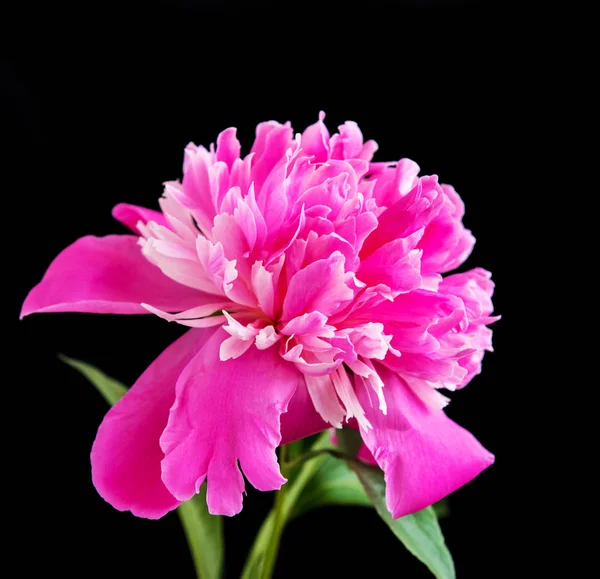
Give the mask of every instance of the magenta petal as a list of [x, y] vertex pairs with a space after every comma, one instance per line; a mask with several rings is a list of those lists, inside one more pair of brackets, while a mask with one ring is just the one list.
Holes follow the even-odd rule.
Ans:
[[332, 427], [325, 422], [316, 411], [309, 394], [304, 380], [301, 380], [294, 394], [289, 403], [287, 411], [281, 417], [281, 444], [286, 444], [304, 438]]
[[360, 430], [363, 440], [378, 464], [384, 470], [387, 486], [386, 498], [388, 508], [395, 519], [417, 511], [434, 503], [468, 482], [493, 463], [495, 457], [479, 443], [473, 435], [448, 418], [442, 410], [435, 410], [425, 405], [421, 400], [396, 373], [376, 363], [378, 373], [385, 385], [384, 390], [388, 411], [386, 416], [369, 404], [369, 394], [365, 388], [358, 388], [358, 397], [374, 429]]
[[329, 156], [329, 145], [330, 135], [324, 123], [325, 114], [322, 110], [319, 114], [319, 120], [314, 124], [306, 128], [302, 135], [302, 141], [301, 139], [302, 148], [307, 155], [314, 156], [316, 162], [326, 162]]
[[21, 318], [32, 313], [53, 312], [78, 312], [128, 314], [149, 313], [139, 304], [148, 303], [165, 311], [179, 311], [196, 306], [203, 296], [201, 292], [179, 284], [167, 277], [143, 256], [135, 236], [125, 235], [111, 235], [104, 237], [88, 236], [81, 238], [61, 252], [50, 265], [43, 278], [30, 292], [22, 307]]
[[236, 136], [237, 132], [235, 128], [229, 128], [219, 133], [217, 140], [216, 159], [219, 161], [225, 162], [229, 169], [231, 169], [235, 160], [239, 158], [240, 154], [241, 146]]
[[238, 466], [238, 461], [249, 482], [260, 490], [278, 490], [285, 481], [280, 472], [275, 451], [280, 442], [280, 418], [303, 377], [292, 365], [282, 361], [276, 348], [261, 350], [252, 347], [240, 357], [221, 362], [219, 356], [220, 345], [229, 335], [220, 328], [206, 343], [182, 373], [177, 383], [176, 403], [171, 408], [168, 425], [161, 438], [161, 446], [165, 454], [162, 464], [162, 478], [169, 491], [180, 500], [186, 500], [197, 493], [204, 479], [208, 478], [207, 501], [211, 514], [233, 515], [241, 511], [244, 482]]
[[150, 209], [139, 206], [124, 203], [120, 203], [115, 206], [112, 211], [112, 216], [130, 229], [135, 233], [140, 234], [137, 225], [140, 221], [145, 224], [151, 220], [165, 227], [170, 228], [163, 213]]
[[295, 317], [313, 311], [317, 311], [328, 316], [341, 306], [339, 305], [353, 298], [353, 292], [345, 282], [348, 276], [344, 272], [345, 258], [339, 251], [335, 251], [329, 258], [316, 261], [294, 274], [288, 286], [283, 306], [283, 320], [290, 320]]
[[252, 175], [256, 191], [260, 192], [265, 181], [273, 169], [285, 156], [286, 150], [291, 146], [293, 137], [293, 131], [289, 123], [283, 125], [274, 121], [270, 121], [259, 124], [256, 129], [256, 138], [251, 151], [254, 156], [252, 160]]
[[100, 495], [118, 510], [129, 510], [137, 516], [155, 519], [161, 517], [180, 503], [167, 489], [161, 479], [161, 461], [164, 456], [159, 443], [160, 436], [167, 424], [170, 409], [175, 399], [175, 385], [178, 377], [189, 361], [214, 331], [210, 330], [190, 330], [162, 353], [146, 370], [122, 399], [108, 412], [99, 428], [91, 453], [92, 479]]

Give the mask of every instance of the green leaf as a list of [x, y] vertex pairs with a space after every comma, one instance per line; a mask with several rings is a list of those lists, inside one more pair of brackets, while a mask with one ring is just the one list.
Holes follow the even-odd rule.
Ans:
[[224, 548], [222, 522], [222, 517], [210, 515], [208, 511], [206, 499], [206, 482], [200, 488], [200, 493], [180, 505], [177, 510], [181, 520], [198, 576], [202, 579], [218, 579], [222, 574]]
[[95, 367], [84, 362], [59, 354], [59, 358], [64, 362], [77, 370], [87, 378], [103, 396], [108, 403], [112, 406], [126, 394], [127, 388], [121, 383], [109, 377]]
[[[416, 513], [399, 518], [394, 520], [388, 510], [386, 504], [385, 493], [386, 487], [383, 472], [377, 467], [370, 466], [355, 459], [350, 459], [348, 464], [357, 475], [376, 511], [396, 536], [412, 554], [425, 564], [437, 579], [452, 579], [456, 577], [453, 561], [450, 553], [445, 544], [443, 536], [434, 510], [431, 506]], [[355, 447], [357, 432], [344, 429], [336, 432], [340, 447], [344, 450]]]
[[333, 505], [372, 506], [371, 502], [367, 496], [356, 474], [347, 466], [346, 462], [330, 456], [325, 456], [312, 478], [304, 488], [294, 509], [293, 516], [296, 517], [318, 507]]
[[[204, 484], [197, 495], [179, 506], [177, 510], [181, 520], [192, 556], [197, 575], [201, 579], [219, 579], [222, 575], [224, 546], [223, 540], [222, 517], [209, 515], [206, 500], [206, 484]], [[127, 392], [127, 388], [119, 382], [107, 376], [95, 367], [81, 361], [75, 360], [61, 354], [60, 359], [80, 372], [91, 382], [107, 401], [110, 405], [114, 405]]]
[[367, 493], [379, 515], [413, 555], [423, 562], [438, 579], [454, 579], [456, 575], [452, 558], [447, 548], [433, 508], [429, 507], [413, 514], [394, 520], [387, 509], [385, 499], [385, 485], [383, 473], [367, 466], [361, 466], [357, 463], [354, 467]]

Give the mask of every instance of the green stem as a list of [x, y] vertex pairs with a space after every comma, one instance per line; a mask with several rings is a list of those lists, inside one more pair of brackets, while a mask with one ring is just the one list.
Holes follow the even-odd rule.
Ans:
[[[256, 579], [272, 576], [258, 571], [261, 567], [266, 570], [267, 550], [272, 550], [271, 538], [275, 535], [276, 516], [283, 527], [292, 515], [297, 501], [306, 485], [312, 478], [326, 457], [326, 453], [320, 452], [328, 446], [331, 433], [325, 432], [313, 446], [313, 450], [305, 455], [312, 460], [300, 460], [285, 464], [281, 466], [283, 472], [290, 472], [290, 464], [299, 464], [304, 463], [295, 477], [286, 484], [288, 488], [278, 501], [276, 496], [275, 505], [261, 526], [245, 565], [241, 579]], [[278, 543], [274, 553], [276, 557]]]
[[[276, 494], [274, 509], [274, 521], [270, 541], [267, 547], [263, 567], [262, 579], [269, 579], [272, 577], [278, 553], [281, 536], [285, 523], [286, 517], [284, 512], [285, 496], [288, 487], [285, 483]], [[287, 445], [281, 446], [280, 460], [281, 468], [283, 473], [286, 464], [287, 454]]]
[[347, 460], [351, 460], [354, 458], [350, 455], [333, 449], [325, 448], [327, 449], [313, 450], [308, 452], [287, 463], [289, 468], [295, 468], [308, 461], [321, 456], [325, 455], [329, 455], [339, 459]]

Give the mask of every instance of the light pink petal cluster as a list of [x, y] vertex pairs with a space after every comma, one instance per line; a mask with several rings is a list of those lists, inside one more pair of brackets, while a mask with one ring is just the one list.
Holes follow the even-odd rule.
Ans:
[[266, 122], [257, 126], [254, 146], [244, 157], [234, 129], [224, 130], [210, 149], [190, 144], [185, 149], [182, 181], [166, 182], [159, 212], [122, 203], [112, 213], [136, 234], [82, 238], [62, 252], [26, 299], [22, 313], [61, 311], [113, 313], [151, 313], [190, 329], [149, 367], [101, 424], [92, 452], [93, 481], [101, 495], [118, 509], [157, 519], [196, 493], [207, 478], [210, 513], [232, 515], [241, 511], [245, 477], [259, 490], [277, 490], [283, 483], [275, 451], [277, 446], [333, 426], [348, 424], [360, 430], [364, 444], [359, 456], [377, 463], [386, 474], [388, 506], [395, 518], [421, 509], [469, 481], [493, 461], [493, 456], [442, 411], [448, 400], [439, 390], [462, 388], [480, 369], [484, 350], [491, 350], [492, 281], [483, 269], [441, 277], [464, 262], [475, 240], [462, 223], [464, 207], [456, 191], [433, 176], [419, 176], [419, 167], [407, 158], [395, 163], [372, 163], [375, 141], [365, 142], [356, 123], [347, 122], [331, 137], [320, 114], [318, 122], [295, 136], [289, 123]]

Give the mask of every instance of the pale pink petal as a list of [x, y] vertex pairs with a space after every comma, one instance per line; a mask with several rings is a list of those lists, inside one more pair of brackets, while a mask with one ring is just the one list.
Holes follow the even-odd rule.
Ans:
[[230, 315], [224, 311], [224, 315], [229, 323], [222, 328], [232, 336], [223, 341], [220, 347], [220, 361], [238, 358], [252, 346], [259, 334], [259, 330], [255, 327], [258, 325], [254, 322], [245, 326]]
[[167, 277], [143, 256], [135, 236], [125, 235], [112, 235], [104, 237], [85, 236], [62, 251], [51, 264], [41, 282], [31, 290], [23, 305], [21, 317], [37, 312], [78, 312], [128, 314], [148, 313], [141, 304], [146, 301], [166, 311], [177, 311], [194, 307], [203, 297], [203, 293], [177, 283]]
[[237, 206], [233, 213], [237, 223], [243, 234], [250, 252], [255, 248], [258, 236], [258, 228], [255, 216], [251, 207], [243, 199], [237, 202]]
[[287, 350], [287, 339], [286, 341], [286, 348], [282, 351], [281, 355], [283, 359], [294, 363], [303, 374], [311, 376], [323, 376], [330, 373], [341, 365], [343, 361], [341, 358], [336, 359], [336, 355], [342, 351], [338, 348], [333, 348], [330, 344], [327, 352], [314, 352], [309, 349], [305, 349], [302, 343], [297, 344]]
[[322, 418], [324, 420], [336, 428], [341, 428], [345, 412], [337, 397], [335, 388], [331, 378], [330, 373], [322, 376], [314, 376], [304, 375], [308, 392], [316, 410]]
[[314, 311], [294, 318], [281, 329], [281, 333], [287, 335], [299, 335], [308, 334], [317, 335], [323, 337], [333, 337], [335, 334], [335, 327], [327, 325], [328, 317], [318, 311]]
[[259, 331], [252, 323], [245, 326], [226, 312], [223, 312], [229, 324], [223, 327], [223, 329], [232, 336], [245, 341], [253, 341]]
[[423, 402], [398, 375], [382, 366], [376, 364], [378, 373], [385, 384], [385, 392], [388, 405], [388, 413], [385, 417], [379, 410], [370, 407], [366, 388], [358, 388], [358, 396], [373, 428], [367, 430], [361, 429], [362, 438], [378, 464], [384, 471], [387, 485], [386, 496], [387, 505], [394, 519], [415, 512], [434, 503], [468, 482], [493, 463], [494, 458], [471, 434], [448, 418], [442, 410], [434, 410]]
[[346, 410], [346, 421], [354, 417], [362, 429], [367, 429], [372, 428], [371, 424], [365, 415], [365, 412], [355, 393], [353, 385], [349, 378], [345, 368], [341, 367], [331, 373], [331, 379], [337, 394]]
[[258, 261], [253, 264], [251, 272], [251, 280], [252, 288], [262, 311], [269, 317], [274, 316], [274, 296], [275, 296], [273, 280], [273, 273], [265, 268], [262, 261]]
[[196, 240], [196, 248], [200, 264], [203, 270], [216, 288], [223, 292], [224, 280], [227, 261], [222, 244], [218, 241], [214, 244], [203, 236], [198, 236]]
[[152, 221], [164, 226], [168, 227], [167, 221], [165, 217], [161, 212], [139, 206], [123, 203], [119, 203], [112, 209], [112, 216], [136, 233], [141, 234], [137, 226], [138, 222], [146, 223]]
[[198, 236], [196, 240], [196, 247], [198, 258], [203, 270], [211, 281], [213, 286], [213, 293], [225, 293], [228, 298], [236, 303], [251, 307], [253, 307], [257, 305], [255, 296], [251, 293], [242, 280], [238, 279], [239, 273], [236, 267], [237, 261], [226, 259], [222, 244], [218, 241], [214, 244], [202, 236]]
[[201, 291], [222, 296], [223, 290], [214, 284], [207, 273], [201, 266], [193, 249], [180, 244], [162, 240], [153, 237], [146, 239], [140, 239], [141, 250], [144, 257], [153, 264], [168, 277], [180, 284]]
[[261, 329], [257, 335], [255, 339], [255, 344], [258, 349], [266, 349], [270, 347], [274, 344], [281, 339], [281, 334], [278, 334], [273, 326], [269, 325]]
[[[146, 310], [167, 321], [174, 322], [184, 326], [196, 328], [205, 328], [223, 324], [227, 321], [224, 315], [213, 315], [223, 308], [233, 305], [237, 305], [230, 302], [218, 302], [216, 303], [209, 303], [174, 314], [163, 311], [148, 304], [141, 304]], [[207, 301], [214, 301], [214, 296], [207, 296]]]
[[176, 191], [181, 191], [182, 187], [180, 183], [171, 181], [165, 183], [165, 190], [163, 196], [159, 200], [159, 204], [168, 224], [167, 227], [170, 227], [178, 236], [181, 240], [185, 240], [190, 245], [199, 234], [199, 230], [193, 220], [191, 213], [183, 206], [178, 202], [173, 192]]
[[208, 479], [207, 499], [209, 510], [212, 514], [234, 515], [241, 510], [244, 485], [238, 462], [250, 483], [260, 490], [277, 490], [285, 481], [279, 470], [275, 450], [280, 442], [280, 419], [302, 378], [292, 365], [282, 362], [275, 348], [260, 350], [252, 348], [239, 358], [222, 363], [219, 358], [220, 343], [228, 336], [223, 330], [218, 330], [206, 343], [182, 373], [177, 383], [176, 403], [171, 408], [168, 425], [161, 438], [161, 446], [165, 454], [162, 464], [162, 478], [169, 491], [180, 500], [187, 500], [197, 493], [204, 479]]
[[232, 359], [238, 358], [242, 355], [253, 345], [253, 341], [249, 340], [243, 340], [236, 336], [230, 336], [221, 343], [219, 351], [219, 359], [223, 362]]
[[[237, 270], [235, 267], [240, 257], [247, 252], [248, 249], [242, 234], [232, 215], [221, 214], [215, 217], [215, 226], [212, 231], [212, 236], [216, 242], [214, 246], [209, 240], [199, 237], [197, 240], [198, 253], [206, 271], [210, 273], [214, 283], [219, 287], [222, 287], [223, 283], [222, 279], [226, 277], [225, 272], [231, 262], [236, 272], [236, 276], [228, 281], [233, 281], [237, 276]], [[207, 265], [204, 260], [202, 245], [205, 244], [212, 246], [209, 255], [209, 261]]]
[[161, 434], [167, 424], [170, 409], [175, 400], [175, 385], [180, 374], [213, 331], [209, 330], [190, 330], [163, 352], [148, 368], [119, 402], [110, 409], [99, 428], [91, 453], [92, 479], [100, 495], [119, 511], [129, 510], [137, 516], [156, 519], [178, 506], [180, 502], [167, 489], [161, 479], [161, 461], [164, 456], [159, 443]]
[[422, 379], [407, 376], [403, 376], [403, 380], [410, 388], [431, 410], [435, 411], [440, 410], [446, 407], [450, 401], [450, 399], [442, 394], [435, 388], [435, 384]]
[[[387, 403], [385, 399], [384, 389], [384, 384], [370, 360], [366, 359], [363, 361], [357, 360], [346, 363], [355, 374], [355, 380], [361, 381], [367, 388], [367, 394], [369, 386], [375, 393], [379, 403], [379, 408], [384, 415], [387, 414]], [[374, 406], [371, 402], [370, 407]]]
[[188, 146], [185, 151], [185, 168], [181, 191], [172, 192], [178, 202], [191, 211], [200, 229], [204, 235], [208, 235], [213, 226], [213, 221], [216, 210], [213, 198], [211, 176], [209, 172], [211, 162], [209, 153], [202, 147], [192, 147]]
[[419, 165], [410, 159], [404, 158], [399, 160], [396, 166], [395, 185], [401, 197], [407, 194], [415, 187], [420, 169]]
[[[460, 364], [459, 354], [454, 358], [447, 356], [431, 354], [430, 355], [414, 353], [405, 353], [399, 358], [387, 357], [384, 363], [387, 367], [401, 374], [402, 376], [413, 377], [428, 381], [450, 390], [454, 390], [464, 381], [467, 371]], [[461, 355], [469, 355], [473, 350], [469, 350]]]
[[[357, 355], [370, 359], [372, 358], [381, 360], [385, 358], [390, 348], [389, 342], [391, 341], [391, 336], [386, 336], [384, 332], [384, 327], [382, 323], [376, 323], [370, 322], [364, 325], [355, 327], [349, 335]], [[395, 352], [396, 356], [399, 353]]]

